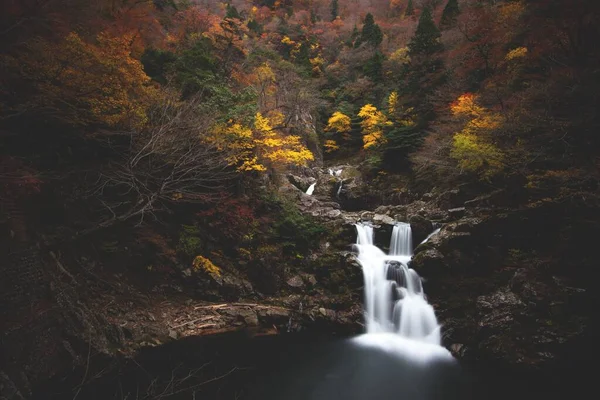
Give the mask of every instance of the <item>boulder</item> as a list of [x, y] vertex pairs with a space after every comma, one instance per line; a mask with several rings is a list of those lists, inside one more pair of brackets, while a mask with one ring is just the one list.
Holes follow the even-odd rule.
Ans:
[[307, 192], [306, 191], [311, 184], [316, 182], [316, 179], [312, 177], [300, 176], [295, 175], [291, 174], [288, 174], [287, 177], [288, 181], [303, 192]]
[[433, 225], [431, 221], [422, 216], [418, 215], [413, 215], [409, 220], [412, 232], [413, 240], [413, 244], [416, 245], [422, 242], [433, 230]]
[[394, 225], [395, 221], [394, 219], [387, 215], [383, 214], [375, 214], [372, 219], [372, 222], [377, 225]]
[[286, 281], [287, 285], [293, 288], [300, 288], [304, 287], [304, 282], [300, 276], [298, 275], [296, 275], [290, 278]]

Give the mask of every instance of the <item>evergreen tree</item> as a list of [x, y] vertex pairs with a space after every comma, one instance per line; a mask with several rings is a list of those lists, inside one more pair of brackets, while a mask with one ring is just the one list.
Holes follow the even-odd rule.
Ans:
[[365, 18], [364, 24], [361, 33], [360, 37], [354, 46], [357, 47], [364, 42], [369, 43], [375, 47], [376, 47], [382, 42], [383, 38], [383, 34], [380, 28], [374, 21], [374, 19], [371, 13], [368, 13]]
[[444, 27], [448, 27], [454, 24], [459, 13], [460, 12], [458, 4], [458, 0], [448, 0], [448, 1], [443, 11], [442, 17], [441, 19], [440, 26]]
[[410, 16], [414, 15], [414, 10], [413, 1], [411, 0], [409, 0], [405, 13], [406, 16]]
[[411, 55], [422, 54], [432, 54], [442, 49], [442, 45], [439, 40], [441, 35], [440, 31], [435, 24], [432, 17], [431, 11], [429, 8], [425, 8], [421, 14], [415, 34], [412, 38], [408, 46]]
[[346, 43], [347, 46], [350, 47], [355, 46], [353, 47], [358, 47], [357, 42], [360, 34], [356, 25], [355, 25], [352, 32], [350, 37]]
[[253, 19], [252, 19], [248, 21], [247, 26], [249, 30], [259, 35], [263, 33], [263, 26], [255, 20]]
[[227, 4], [226, 9], [226, 13], [225, 18], [237, 19], [241, 19], [241, 18], [238, 11], [235, 6], [233, 6], [229, 4]]
[[338, 16], [338, 0], [332, 0], [331, 5], [331, 21], [335, 21]]
[[300, 46], [295, 56], [295, 63], [299, 65], [303, 66], [309, 69], [311, 68], [310, 57], [310, 43], [307, 41], [303, 41]]
[[363, 69], [363, 73], [373, 81], [376, 82], [380, 82], [383, 76], [382, 72], [383, 68], [383, 62], [385, 58], [383, 54], [379, 51], [376, 51], [372, 58], [371, 58], [364, 64]]
[[420, 148], [425, 137], [422, 126], [414, 125], [416, 126], [395, 126], [390, 129], [385, 131], [385, 136], [387, 143], [383, 155], [383, 163], [385, 167], [391, 170], [401, 170], [409, 166], [409, 155]]

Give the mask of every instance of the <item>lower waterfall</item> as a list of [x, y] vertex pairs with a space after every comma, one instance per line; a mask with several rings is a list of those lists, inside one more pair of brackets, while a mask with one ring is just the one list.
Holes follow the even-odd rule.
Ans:
[[373, 227], [365, 224], [356, 224], [357, 234], [356, 248], [358, 252], [357, 258], [363, 269], [365, 285], [365, 313], [367, 333], [391, 333], [407, 339], [437, 345], [441, 343], [440, 327], [437, 321], [433, 308], [427, 301], [424, 293], [420, 276], [412, 269], [407, 266], [412, 256], [412, 234], [409, 223], [398, 223], [393, 229], [390, 245], [390, 251], [387, 255], [380, 249], [374, 245], [374, 234]]

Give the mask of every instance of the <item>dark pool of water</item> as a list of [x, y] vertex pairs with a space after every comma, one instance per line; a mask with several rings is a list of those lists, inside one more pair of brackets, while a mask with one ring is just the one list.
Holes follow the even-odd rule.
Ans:
[[322, 343], [306, 347], [302, 346], [285, 350], [282, 354], [286, 361], [263, 368], [263, 373], [251, 389], [252, 399], [275, 400], [283, 399], [296, 400], [377, 400], [400, 399], [410, 400], [463, 399], [468, 395], [469, 385], [463, 378], [460, 367], [452, 358], [439, 356], [424, 361], [418, 354], [404, 353], [400, 351], [360, 345], [350, 340], [343, 340], [330, 343]]
[[211, 338], [187, 338], [158, 347], [145, 349], [134, 361], [120, 362], [94, 362], [89, 370], [83, 369], [67, 374], [63, 379], [56, 379], [38, 388], [33, 399], [73, 399], [77, 392], [77, 399], [142, 399], [287, 400], [402, 400], [554, 399], [571, 398], [579, 387], [568, 382], [563, 375], [534, 381], [518, 374], [486, 373], [480, 369], [471, 370], [460, 365], [441, 348], [433, 352], [415, 345], [393, 341], [363, 344], [351, 339], [297, 335], [288, 335], [250, 338], [240, 333]]

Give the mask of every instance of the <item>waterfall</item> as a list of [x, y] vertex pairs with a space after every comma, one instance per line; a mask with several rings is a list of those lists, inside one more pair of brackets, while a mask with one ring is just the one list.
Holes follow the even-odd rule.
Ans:
[[390, 254], [388, 255], [374, 245], [374, 227], [360, 223], [355, 225], [357, 230], [357, 238], [356, 247], [358, 251], [357, 259], [362, 266], [365, 284], [365, 313], [367, 329], [367, 333], [393, 333], [401, 337], [437, 345], [441, 344], [440, 329], [433, 308], [427, 301], [423, 289], [421, 279], [414, 269], [408, 268], [408, 263], [412, 256], [412, 233], [409, 224], [401, 223], [394, 226], [390, 245]]
[[316, 181], [315, 183], [311, 184], [308, 188], [305, 193], [308, 195], [312, 195], [313, 192], [316, 185]]
[[406, 223], [399, 223], [393, 227], [392, 236], [390, 244], [390, 256], [405, 256], [412, 257], [412, 233], [411, 229], [410, 224]]
[[433, 236], [440, 232], [441, 228], [436, 228], [433, 232], [428, 235], [420, 244], [423, 244], [427, 242]]
[[340, 179], [338, 190], [337, 188], [336, 197], [337, 198], [339, 199], [340, 194], [342, 189], [343, 183], [342, 179], [341, 181]]

